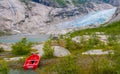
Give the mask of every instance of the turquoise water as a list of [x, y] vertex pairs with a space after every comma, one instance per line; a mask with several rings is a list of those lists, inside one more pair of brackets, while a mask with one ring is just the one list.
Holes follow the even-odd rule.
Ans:
[[81, 18], [81, 17], [77, 19], [75, 19], [71, 21], [61, 23], [57, 25], [58, 30], [59, 29], [72, 28], [85, 26], [92, 25], [102, 24], [108, 21], [112, 16], [115, 12], [116, 10], [116, 8], [114, 8], [110, 9], [101, 11], [92, 12], [85, 16]]
[[19, 41], [23, 38], [27, 38], [28, 41], [35, 42], [41, 42], [46, 41], [49, 37], [49, 35], [11, 35], [9, 36], [4, 36], [0, 37], [0, 42], [5, 43], [14, 43]]

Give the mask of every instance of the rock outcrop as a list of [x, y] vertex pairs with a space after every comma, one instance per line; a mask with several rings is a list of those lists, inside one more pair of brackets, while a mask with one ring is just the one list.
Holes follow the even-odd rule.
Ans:
[[[120, 1], [118, 0], [31, 0], [36, 2], [39, 3], [40, 3], [47, 6], [56, 7], [66, 7], [72, 4], [72, 5], [77, 6], [82, 5], [80, 4], [84, 4], [90, 2], [94, 2], [99, 4], [106, 3], [110, 4], [114, 6], [119, 6], [120, 5]], [[90, 7], [92, 6], [90, 5], [89, 5]]]
[[111, 23], [112, 22], [119, 21], [120, 19], [120, 6], [119, 6], [116, 11], [112, 18], [109, 22]]
[[25, 14], [24, 16], [25, 12], [25, 6], [24, 8], [25, 5], [18, 0], [0, 0], [0, 30], [7, 31], [7, 32], [13, 29], [15, 24], [16, 23], [21, 21], [25, 19]]

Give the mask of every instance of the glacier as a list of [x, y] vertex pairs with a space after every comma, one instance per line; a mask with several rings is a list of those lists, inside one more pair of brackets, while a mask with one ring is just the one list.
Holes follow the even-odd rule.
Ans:
[[56, 28], [60, 30], [70, 28], [82, 27], [92, 25], [97, 25], [105, 23], [109, 21], [115, 12], [117, 8], [116, 7], [114, 8], [105, 10], [92, 12], [85, 16], [81, 18], [82, 17], [73, 20], [71, 21], [60, 23], [56, 25]]

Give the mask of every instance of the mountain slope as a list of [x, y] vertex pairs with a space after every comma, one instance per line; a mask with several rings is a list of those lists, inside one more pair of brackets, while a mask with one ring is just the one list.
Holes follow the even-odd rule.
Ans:
[[119, 6], [120, 5], [120, 1], [118, 0], [31, 0], [48, 6], [57, 7], [66, 7], [72, 4], [72, 5], [77, 6], [82, 5], [80, 4], [84, 4], [90, 2], [94, 2], [99, 4], [104, 3], [108, 3], [114, 6]]
[[[82, 17], [92, 12], [95, 12], [104, 10], [113, 8], [114, 6], [111, 5], [110, 2], [102, 1], [97, 0], [97, 1], [94, 0], [90, 1], [80, 2], [79, 0], [37, 0], [41, 3], [31, 2], [33, 1], [28, 1], [27, 3], [20, 0], [1, 0], [0, 3], [0, 30], [6, 32], [11, 32], [13, 34], [42, 34], [40, 33], [46, 34], [50, 34], [53, 32], [51, 31], [52, 29], [55, 33], [57, 30], [56, 25], [58, 25], [62, 22], [70, 21], [74, 19]], [[66, 3], [64, 4], [68, 6], [62, 6], [61, 3]], [[75, 2], [79, 1], [78, 3]], [[114, 0], [110, 0], [113, 1], [115, 1]], [[63, 32], [65, 31], [64, 29]], [[115, 0], [116, 1], [118, 0]], [[54, 5], [51, 5], [52, 4]]]

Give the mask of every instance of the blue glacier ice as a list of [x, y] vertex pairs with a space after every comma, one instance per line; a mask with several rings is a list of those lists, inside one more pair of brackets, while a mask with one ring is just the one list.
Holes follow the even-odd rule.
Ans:
[[57, 24], [56, 28], [59, 29], [61, 29], [72, 28], [85, 26], [94, 25], [102, 24], [108, 21], [112, 16], [115, 12], [116, 10], [116, 8], [111, 8], [113, 9], [109, 9], [100, 11], [92, 12], [85, 16], [81, 18], [81, 17], [77, 19], [75, 19], [71, 21], [65, 22], [58, 24]]

